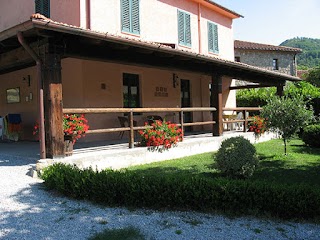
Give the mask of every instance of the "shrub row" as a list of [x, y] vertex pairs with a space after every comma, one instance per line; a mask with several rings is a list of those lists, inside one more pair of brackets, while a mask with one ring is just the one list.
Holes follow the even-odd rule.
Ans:
[[312, 147], [320, 147], [320, 124], [314, 124], [308, 126], [303, 129], [302, 139], [305, 143], [306, 144]]
[[84, 170], [80, 170], [74, 166], [60, 164], [56, 164], [44, 170], [42, 176], [45, 181], [45, 185], [50, 189], [54, 189], [63, 194], [78, 199], [85, 199], [110, 206], [143, 207], [159, 209], [160, 208], [193, 210], [206, 211], [219, 211], [239, 214], [266, 213], [272, 216], [286, 218], [312, 219], [320, 215], [320, 193], [318, 189], [314, 189], [308, 186], [302, 186], [277, 185], [266, 182], [256, 182], [223, 178], [218, 178], [214, 179], [197, 177], [169, 176], [165, 175], [159, 176], [142, 175], [132, 171], [117, 171], [107, 170], [100, 172], [96, 172], [90, 169]]

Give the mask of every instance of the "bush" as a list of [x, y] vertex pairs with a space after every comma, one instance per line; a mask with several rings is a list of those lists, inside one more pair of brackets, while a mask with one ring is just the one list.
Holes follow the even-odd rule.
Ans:
[[199, 176], [175, 175], [145, 175], [140, 172], [128, 171], [117, 171], [107, 170], [100, 172], [96, 172], [90, 169], [81, 170], [74, 166], [60, 164], [56, 164], [45, 169], [42, 176], [45, 181], [45, 185], [50, 189], [55, 189], [61, 193], [79, 199], [85, 199], [110, 206], [143, 207], [158, 209], [166, 208], [175, 210], [177, 209], [194, 210], [210, 212], [215, 211], [220, 211], [235, 214], [250, 214], [254, 213], [269, 214], [272, 216], [284, 218], [313, 219], [320, 216], [320, 193], [318, 188], [313, 188], [308, 185], [278, 185], [275, 183], [256, 181], [230, 179], [224, 178], [204, 178]]
[[220, 171], [232, 177], [251, 177], [258, 163], [258, 160], [256, 154], [256, 150], [254, 146], [248, 140], [241, 137], [233, 137], [223, 141], [220, 148], [217, 153], [216, 157], [216, 161], [217, 167]]
[[320, 147], [320, 124], [314, 124], [312, 125], [306, 126], [303, 130], [302, 139], [306, 145], [308, 145], [312, 147]]
[[237, 107], [257, 107], [266, 105], [268, 99], [276, 94], [276, 88], [274, 87], [269, 87], [271, 88], [250, 89], [248, 89], [238, 90], [236, 94]]

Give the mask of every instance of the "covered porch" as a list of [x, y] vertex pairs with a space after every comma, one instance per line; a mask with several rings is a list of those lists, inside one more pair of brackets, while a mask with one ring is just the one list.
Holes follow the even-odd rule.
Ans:
[[216, 151], [224, 139], [237, 136], [242, 136], [253, 143], [267, 141], [276, 137], [274, 134], [265, 133], [260, 139], [255, 139], [252, 133], [239, 131], [228, 131], [222, 136], [213, 136], [209, 133], [198, 132], [190, 135], [186, 135], [183, 142], [181, 142], [175, 147], [161, 153], [149, 151], [146, 146], [132, 149], [128, 148], [128, 144], [125, 139], [114, 141], [80, 142], [75, 145], [74, 154], [65, 158], [53, 159], [45, 159], [39, 160], [39, 143], [27, 141], [15, 142], [8, 142], [0, 144], [0, 152], [9, 163], [10, 159], [20, 159], [22, 166], [27, 160], [32, 164], [30, 169], [32, 174], [36, 174], [35, 170], [39, 170], [46, 166], [55, 162], [59, 162], [71, 164], [75, 164], [81, 168], [91, 167], [100, 170], [107, 168], [118, 169], [137, 165], [166, 160], [169, 160], [202, 153]]
[[[167, 44], [144, 42], [92, 31], [52, 21], [32, 18], [32, 19], [0, 34], [1, 47], [0, 70], [0, 76], [35, 66], [37, 83], [36, 88], [37, 110], [40, 121], [40, 159], [46, 158], [57, 159], [65, 156], [62, 121], [63, 113], [81, 113], [96, 114], [117, 111], [121, 113], [128, 113], [130, 125], [119, 129], [113, 127], [99, 128], [99, 124], [90, 130], [92, 134], [125, 131], [129, 132], [129, 146], [134, 147], [134, 131], [138, 130], [140, 126], [134, 126], [134, 112], [143, 112], [145, 108], [149, 108], [148, 112], [175, 112], [178, 124], [183, 128], [189, 126], [208, 126], [200, 128], [209, 132], [211, 136], [223, 136], [223, 117], [223, 110], [229, 111], [235, 104], [228, 104], [228, 100], [234, 90], [241, 88], [248, 88], [276, 86], [280, 95], [286, 80], [298, 81], [298, 78], [275, 72], [268, 71], [247, 65], [217, 58], [175, 49], [173, 46]], [[62, 66], [61, 62], [70, 59], [75, 59], [83, 61], [91, 61], [86, 65], [78, 65], [86, 67], [95, 63], [100, 64], [103, 69], [106, 63], [112, 68], [111, 64], [119, 64], [127, 66], [165, 71], [167, 82], [171, 81], [172, 96], [176, 96], [165, 108], [154, 108], [159, 103], [155, 100], [153, 104], [146, 100], [143, 108], [135, 109], [117, 105], [111, 108], [102, 108], [92, 101], [87, 104], [80, 104], [76, 101], [67, 103], [66, 98], [72, 98], [76, 93], [70, 88], [64, 95], [62, 91], [70, 86], [70, 79], [64, 79], [60, 69], [68, 69], [68, 64]], [[203, 96], [208, 98], [193, 102], [191, 106], [182, 106], [180, 99], [180, 91], [175, 91], [178, 85], [177, 74], [193, 77], [198, 86], [201, 86], [201, 82], [205, 83], [199, 91], [200, 96], [195, 95], [194, 99]], [[206, 117], [194, 114], [193, 119], [187, 121], [183, 118], [184, 112], [191, 112], [195, 111], [207, 112]], [[253, 84], [243, 86], [232, 86], [232, 79], [236, 79], [249, 81]], [[153, 96], [167, 94], [163, 91], [157, 91], [157, 84], [152, 88], [146, 87], [145, 92], [156, 90]], [[85, 92], [90, 85], [90, 80], [87, 85], [82, 86], [81, 91]], [[74, 89], [81, 85], [81, 81], [74, 81]], [[100, 89], [108, 88], [108, 84], [100, 83]], [[207, 82], [211, 85], [210, 91]], [[118, 95], [122, 94], [121, 90]]]

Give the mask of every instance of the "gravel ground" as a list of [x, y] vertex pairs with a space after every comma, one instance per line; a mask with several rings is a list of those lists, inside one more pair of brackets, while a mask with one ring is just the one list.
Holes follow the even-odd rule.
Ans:
[[32, 178], [26, 174], [36, 160], [32, 159], [0, 155], [0, 239], [59, 239], [77, 240], [86, 239], [96, 233], [108, 229], [117, 229], [132, 226], [138, 229], [149, 239], [251, 239], [320, 239], [320, 225], [285, 222], [281, 222], [251, 218], [228, 218], [223, 216], [189, 212], [162, 212], [146, 210], [130, 211], [124, 208], [106, 208], [93, 205], [83, 201], [75, 201], [55, 195], [44, 190], [41, 180]]

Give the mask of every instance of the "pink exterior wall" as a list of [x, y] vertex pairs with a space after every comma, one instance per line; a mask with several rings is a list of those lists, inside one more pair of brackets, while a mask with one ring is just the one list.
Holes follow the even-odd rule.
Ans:
[[[4, 30], [26, 21], [30, 19], [30, 17], [35, 11], [35, 0], [1, 0], [0, 7], [0, 32]], [[66, 23], [71, 25], [80, 26], [80, 4], [79, 0], [67, 0], [69, 1], [61, 0], [50, 0], [50, 18], [56, 21]]]
[[[179, 0], [156, 0], [140, 1], [140, 36], [135, 36], [121, 32], [121, 16], [120, 1], [116, 0], [109, 0], [107, 4], [104, 0], [91, 0], [91, 29], [102, 32], [106, 32], [131, 38], [135, 38], [147, 41], [176, 44], [177, 48], [199, 53], [198, 22], [198, 4], [193, 1]], [[232, 19], [223, 16], [203, 6], [201, 8], [201, 34], [202, 54], [208, 54], [208, 44], [207, 21], [210, 20], [218, 25], [219, 39], [219, 46], [220, 50], [218, 56], [226, 59], [233, 60], [234, 58], [233, 34], [232, 27]], [[191, 17], [191, 24], [192, 44], [191, 48], [178, 45], [178, 34], [177, 11], [178, 9], [189, 13]], [[85, 21], [83, 15], [81, 18], [85, 27]], [[81, 6], [86, 7], [83, 2]], [[83, 10], [81, 14], [86, 14]]]
[[26, 21], [30, 18], [31, 14], [34, 13], [35, 6], [34, 5], [34, 0], [1, 0], [0, 3], [0, 33], [4, 30]]
[[50, 18], [55, 21], [66, 23], [70, 25], [80, 26], [80, 0], [67, 0], [69, 1], [63, 0], [51, 0], [50, 3]]

